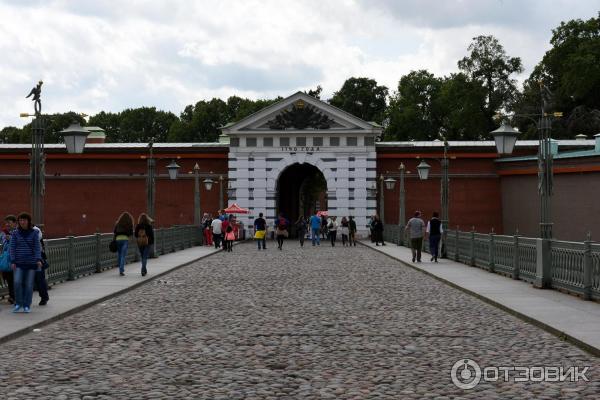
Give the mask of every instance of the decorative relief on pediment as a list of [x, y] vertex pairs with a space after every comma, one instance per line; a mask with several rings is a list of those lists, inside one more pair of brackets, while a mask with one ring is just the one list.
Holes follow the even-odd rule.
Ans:
[[273, 119], [267, 122], [267, 126], [273, 130], [296, 129], [330, 129], [334, 123], [334, 120], [322, 113], [315, 107], [301, 100], [297, 100], [292, 106], [291, 110], [284, 110]]

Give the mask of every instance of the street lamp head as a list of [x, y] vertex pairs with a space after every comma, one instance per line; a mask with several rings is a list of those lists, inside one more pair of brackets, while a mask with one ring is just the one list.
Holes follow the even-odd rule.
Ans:
[[86, 129], [82, 127], [78, 122], [74, 122], [67, 128], [59, 132], [63, 135], [68, 153], [73, 154], [80, 154], [83, 152], [86, 140], [90, 132]]
[[172, 160], [171, 162], [167, 167], [170, 180], [176, 180], [177, 178], [178, 171], [180, 168], [180, 166], [174, 161], [176, 160]]
[[429, 172], [431, 168], [431, 166], [424, 161], [423, 159], [417, 167], [417, 169], [420, 180], [427, 180], [429, 175]]
[[214, 181], [210, 178], [208, 178], [203, 181], [203, 182], [207, 191], [210, 191], [212, 188]]
[[393, 190], [395, 186], [396, 180], [390, 177], [390, 178], [385, 179], [384, 182], [386, 186], [386, 189], [391, 190]]
[[519, 132], [511, 126], [506, 123], [504, 120], [499, 128], [491, 132], [495, 142], [498, 154], [512, 154]]

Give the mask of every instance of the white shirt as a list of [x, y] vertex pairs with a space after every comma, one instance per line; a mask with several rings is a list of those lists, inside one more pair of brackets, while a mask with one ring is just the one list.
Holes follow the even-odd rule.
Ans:
[[220, 219], [216, 218], [211, 222], [212, 232], [215, 234], [221, 234], [222, 232], [222, 222]]

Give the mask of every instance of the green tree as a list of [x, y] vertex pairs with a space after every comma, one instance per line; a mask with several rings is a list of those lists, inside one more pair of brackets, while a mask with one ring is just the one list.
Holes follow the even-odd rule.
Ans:
[[374, 79], [352, 77], [346, 80], [342, 87], [339, 91], [335, 92], [329, 103], [347, 112], [367, 121], [373, 121], [382, 124], [385, 116], [386, 106], [388, 91], [387, 87], [378, 85]]
[[438, 95], [435, 101], [440, 114], [442, 130], [444, 137], [448, 140], [480, 140], [485, 139], [488, 135], [488, 120], [485, 112], [486, 96], [486, 91], [479, 81], [471, 80], [463, 73], [457, 73], [445, 78], [442, 83]]
[[[519, 114], [539, 114], [541, 110], [540, 81], [553, 93], [552, 110], [545, 111], [562, 111], [564, 118], [554, 121], [552, 134], [553, 138], [571, 138], [580, 133], [588, 135], [597, 133], [600, 129], [600, 12], [598, 17], [584, 21], [580, 19], [563, 22], [554, 30], [550, 43], [552, 47], [545, 54], [541, 62], [537, 65], [524, 86], [524, 92], [514, 110]], [[529, 137], [537, 137], [535, 124], [527, 120], [518, 120], [520, 129]]]
[[102, 111], [95, 115], [90, 117], [87, 126], [97, 126], [103, 129], [106, 135], [106, 142], [119, 142], [120, 130], [120, 113], [107, 112]]
[[227, 103], [220, 99], [214, 98], [208, 102], [203, 100], [196, 103], [195, 106], [187, 106], [180, 116], [180, 121], [173, 124], [170, 129], [168, 135], [168, 141], [173, 142], [216, 142], [220, 133], [219, 128], [228, 122], [228, 110]]
[[494, 36], [479, 36], [474, 38], [467, 50], [471, 53], [458, 62], [459, 69], [464, 72], [469, 79], [480, 82], [486, 92], [486, 99], [484, 111], [488, 122], [486, 130], [489, 132], [495, 128], [494, 115], [503, 109], [511, 109], [517, 97], [518, 92], [515, 79], [510, 77], [515, 73], [521, 73], [523, 69], [520, 57], [509, 57], [500, 43]]
[[439, 137], [441, 123], [437, 100], [441, 87], [442, 81], [426, 70], [412, 71], [400, 79], [397, 92], [391, 98], [387, 113], [384, 136], [386, 140], [432, 140]]
[[11, 126], [8, 126], [0, 130], [0, 143], [22, 143], [22, 138], [24, 135], [23, 129]]

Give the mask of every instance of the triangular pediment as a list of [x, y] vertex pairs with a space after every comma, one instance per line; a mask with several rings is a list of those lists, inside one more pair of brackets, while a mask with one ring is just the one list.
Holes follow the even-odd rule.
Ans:
[[293, 95], [259, 111], [233, 124], [229, 124], [222, 128], [223, 133], [230, 135], [249, 133], [272, 133], [286, 131], [307, 131], [320, 132], [363, 131], [367, 133], [380, 134], [382, 129], [379, 125], [365, 121], [327, 103], [301, 92], [297, 92]]

